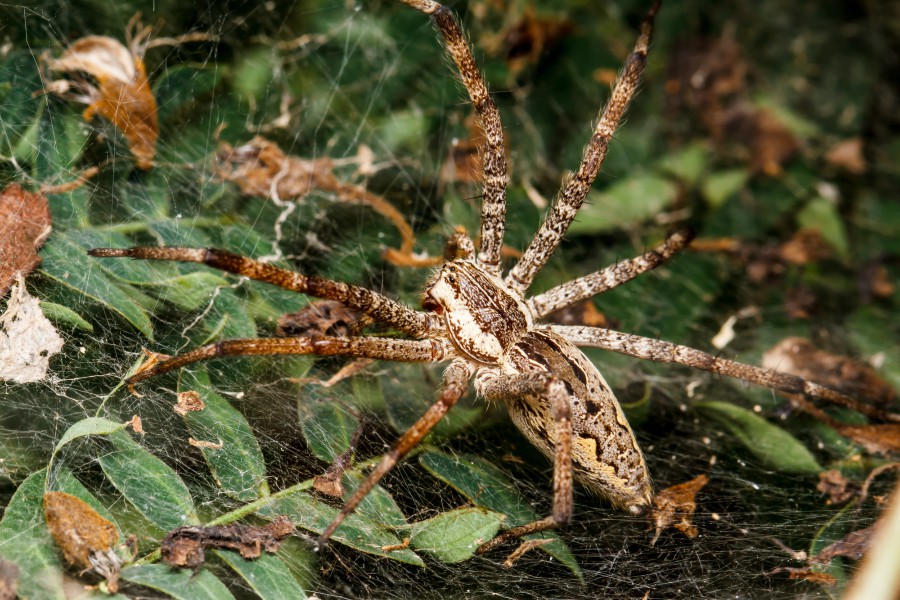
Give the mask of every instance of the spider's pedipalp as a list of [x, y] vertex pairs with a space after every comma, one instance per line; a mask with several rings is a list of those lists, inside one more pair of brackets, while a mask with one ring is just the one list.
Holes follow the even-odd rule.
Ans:
[[628, 57], [624, 70], [618, 79], [592, 136], [584, 151], [582, 162], [577, 172], [566, 179], [549, 212], [522, 257], [506, 278], [506, 284], [523, 294], [555, 250], [575, 218], [605, 159], [611, 139], [637, 88], [644, 69], [655, 16], [660, 4], [657, 0], [646, 16], [641, 27], [641, 32], [633, 51]]
[[207, 266], [293, 291], [324, 299], [337, 301], [379, 322], [390, 325], [403, 332], [414, 336], [421, 337], [439, 328], [432, 315], [414, 310], [381, 294], [365, 288], [316, 276], [311, 276], [278, 267], [220, 249], [169, 247], [134, 247], [121, 249], [109, 248], [95, 248], [88, 252], [89, 256], [111, 258], [132, 258], [136, 259], [200, 263]]
[[483, 174], [483, 189], [481, 223], [481, 239], [477, 261], [489, 274], [500, 276], [500, 254], [505, 230], [507, 173], [508, 167], [504, 144], [504, 133], [499, 112], [489, 93], [473, 56], [466, 37], [451, 10], [441, 4], [428, 0], [401, 0], [406, 4], [430, 16], [441, 34], [445, 49], [457, 67], [461, 82], [465, 87], [476, 112], [477, 121], [486, 139], [480, 149]]
[[535, 318], [539, 318], [620, 286], [641, 274], [657, 267], [667, 261], [686, 247], [694, 237], [694, 232], [688, 227], [669, 236], [662, 244], [640, 256], [619, 262], [604, 269], [553, 288], [528, 300], [528, 304]]

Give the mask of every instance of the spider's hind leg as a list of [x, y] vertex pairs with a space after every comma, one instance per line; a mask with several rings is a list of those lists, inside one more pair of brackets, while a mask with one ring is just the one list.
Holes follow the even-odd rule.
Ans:
[[572, 417], [569, 395], [563, 381], [548, 373], [526, 373], [510, 376], [495, 377], [496, 372], [491, 370], [482, 372], [476, 383], [478, 390], [486, 399], [498, 401], [530, 395], [540, 395], [548, 398], [556, 429], [554, 449], [553, 507], [551, 515], [539, 520], [509, 529], [479, 547], [475, 553], [481, 555], [508, 541], [520, 538], [527, 535], [560, 527], [568, 523], [573, 512]]

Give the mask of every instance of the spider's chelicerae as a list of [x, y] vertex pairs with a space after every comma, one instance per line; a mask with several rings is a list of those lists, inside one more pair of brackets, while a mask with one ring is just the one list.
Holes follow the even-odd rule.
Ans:
[[400, 460], [417, 445], [462, 396], [473, 376], [476, 390], [484, 399], [504, 402], [515, 424], [554, 464], [554, 493], [552, 515], [506, 531], [479, 547], [481, 553], [508, 540], [567, 524], [573, 508], [573, 479], [619, 508], [639, 514], [650, 504], [653, 492], [644, 459], [629, 425], [607, 382], [577, 346], [597, 347], [655, 361], [674, 362], [783, 391], [843, 403], [854, 402], [842, 394], [792, 375], [733, 362], [684, 346], [600, 328], [539, 324], [548, 314], [614, 288], [668, 260], [690, 242], [691, 234], [681, 230], [647, 253], [530, 297], [526, 294], [533, 279], [550, 258], [580, 208], [604, 160], [611, 139], [635, 91], [644, 68], [657, 2], [642, 23], [640, 34], [586, 148], [578, 171], [567, 178], [533, 239], [518, 262], [504, 276], [500, 254], [504, 233], [508, 175], [501, 121], [458, 22], [450, 10], [432, 0], [402, 0], [432, 18], [474, 106], [485, 139], [481, 151], [483, 170], [483, 197], [479, 249], [463, 234], [455, 234], [448, 244], [448, 259], [423, 290], [423, 311], [415, 310], [369, 289], [290, 271], [216, 249], [168, 248], [94, 249], [91, 256], [196, 262], [315, 297], [341, 302], [372, 320], [405, 333], [408, 339], [367, 336], [241, 339], [218, 342], [177, 356], [131, 378], [132, 383], [202, 360], [222, 356], [253, 355], [339, 355], [405, 362], [449, 362], [437, 401], [391, 448], [320, 536], [323, 544], [375, 485]]

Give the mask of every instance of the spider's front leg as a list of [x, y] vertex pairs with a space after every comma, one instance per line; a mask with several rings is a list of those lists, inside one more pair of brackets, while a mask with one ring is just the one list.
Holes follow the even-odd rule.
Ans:
[[323, 547], [345, 518], [350, 515], [376, 484], [413, 448], [418, 445], [421, 441], [458, 401], [465, 391], [469, 380], [475, 370], [466, 360], [456, 359], [445, 371], [443, 388], [437, 400], [416, 423], [411, 426], [395, 443], [391, 449], [360, 485], [335, 518], [322, 533], [318, 542], [318, 547]]
[[541, 397], [549, 400], [551, 412], [555, 424], [554, 447], [554, 489], [552, 514], [542, 519], [510, 529], [481, 545], [475, 552], [480, 555], [487, 552], [510, 540], [517, 539], [526, 535], [560, 527], [568, 523], [573, 512], [572, 423], [571, 398], [563, 381], [549, 373], [526, 373], [510, 376], [504, 375], [495, 369], [484, 369], [476, 380], [476, 389], [489, 401], [508, 401], [526, 396]]
[[357, 286], [316, 276], [311, 276], [278, 267], [220, 249], [172, 247], [133, 247], [129, 248], [94, 248], [87, 253], [91, 256], [105, 258], [130, 258], [148, 260], [201, 263], [210, 267], [322, 299], [337, 301], [381, 323], [387, 324], [409, 335], [422, 337], [440, 328], [432, 315], [414, 310], [379, 293]]

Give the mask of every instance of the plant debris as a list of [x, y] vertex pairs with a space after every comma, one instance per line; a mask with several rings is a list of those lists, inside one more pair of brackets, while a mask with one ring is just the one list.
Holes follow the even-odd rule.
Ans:
[[205, 405], [199, 393], [192, 390], [177, 393], [177, 402], [173, 407], [174, 412], [184, 417], [189, 412], [198, 412], [205, 409]]
[[18, 565], [12, 562], [6, 560], [0, 559], [0, 600], [16, 600], [18, 589], [18, 583], [20, 572]]
[[118, 539], [118, 533], [114, 524], [101, 516], [89, 505], [78, 497], [62, 492], [47, 492], [44, 496], [44, 508], [47, 525], [50, 532], [68, 563], [81, 569], [93, 570], [105, 578], [110, 592], [115, 593], [118, 588], [118, 580], [122, 562], [113, 549]]
[[702, 474], [689, 481], [671, 486], [657, 493], [653, 500], [653, 506], [650, 513], [650, 519], [654, 522], [655, 532], [650, 545], [655, 545], [661, 533], [667, 528], [672, 527], [683, 533], [687, 538], [695, 538], [698, 534], [698, 530], [691, 520], [696, 508], [695, 495], [709, 482], [709, 478], [706, 474]]
[[352, 460], [358, 446], [362, 429], [359, 425], [352, 435], [348, 449], [343, 453], [335, 458], [333, 462], [323, 475], [316, 476], [313, 481], [313, 488], [318, 492], [325, 495], [336, 498], [343, 498], [345, 491], [342, 481], [343, 475], [347, 468], [352, 464]]
[[834, 389], [855, 397], [870, 399], [880, 406], [888, 405], [896, 396], [896, 391], [869, 366], [856, 360], [819, 349], [809, 340], [798, 337], [790, 337], [782, 340], [764, 353], [762, 361], [762, 367], [789, 373]]
[[279, 337], [297, 337], [330, 336], [344, 337], [358, 335], [372, 320], [336, 301], [321, 300], [312, 302], [296, 312], [284, 314], [277, 320], [276, 333]]
[[521, 17], [496, 34], [483, 39], [481, 44], [489, 55], [503, 54], [512, 79], [526, 68], [537, 64], [541, 56], [556, 42], [570, 33], [575, 28], [575, 23], [569, 19], [553, 17], [537, 16], [533, 4], [527, 4]]
[[280, 515], [264, 526], [235, 525], [217, 526], [192, 526], [182, 527], [172, 530], [163, 540], [160, 548], [162, 561], [171, 566], [182, 568], [197, 568], [205, 562], [205, 549], [210, 548], [237, 550], [245, 560], [259, 557], [262, 551], [273, 553], [277, 551], [283, 539], [293, 533], [294, 525], [286, 516]]
[[369, 192], [362, 186], [344, 182], [335, 175], [335, 161], [329, 158], [309, 160], [285, 154], [276, 144], [261, 137], [255, 137], [246, 144], [236, 147], [222, 142], [217, 153], [216, 175], [223, 180], [235, 183], [244, 194], [281, 201], [298, 201], [315, 190], [335, 194], [337, 201], [368, 206], [391, 221], [399, 232], [402, 240], [400, 248], [387, 248], [383, 255], [386, 260], [398, 266], [413, 267], [432, 266], [441, 263], [441, 257], [418, 256], [413, 254], [415, 239], [412, 228], [399, 210], [381, 196]]
[[43, 313], [38, 300], [28, 294], [21, 273], [11, 292], [6, 312], [0, 316], [0, 381], [12, 381], [16, 383], [27, 383], [40, 381], [46, 378], [50, 358], [62, 350], [64, 341]]
[[843, 505], [858, 495], [860, 491], [860, 487], [858, 483], [848, 479], [838, 470], [833, 469], [819, 473], [819, 482], [816, 487], [817, 490], [829, 497], [825, 504], [834, 505]]
[[[113, 124], [128, 141], [131, 152], [139, 169], [146, 170], [152, 168], [158, 134], [157, 105], [151, 90], [142, 58], [137, 51], [139, 39], [134, 41], [131, 50], [112, 37], [91, 35], [75, 40], [59, 58], [50, 60], [48, 65], [51, 70], [68, 74], [68, 78], [50, 82], [47, 86], [47, 91], [66, 98], [89, 104], [83, 113], [84, 120], [90, 122], [95, 115], [101, 116]], [[93, 80], [86, 78], [83, 74], [89, 75]]]
[[25, 276], [40, 264], [41, 260], [37, 252], [51, 232], [51, 218], [47, 199], [43, 194], [29, 192], [16, 183], [11, 183], [0, 192], [0, 297], [4, 296], [13, 284], [17, 273]]

